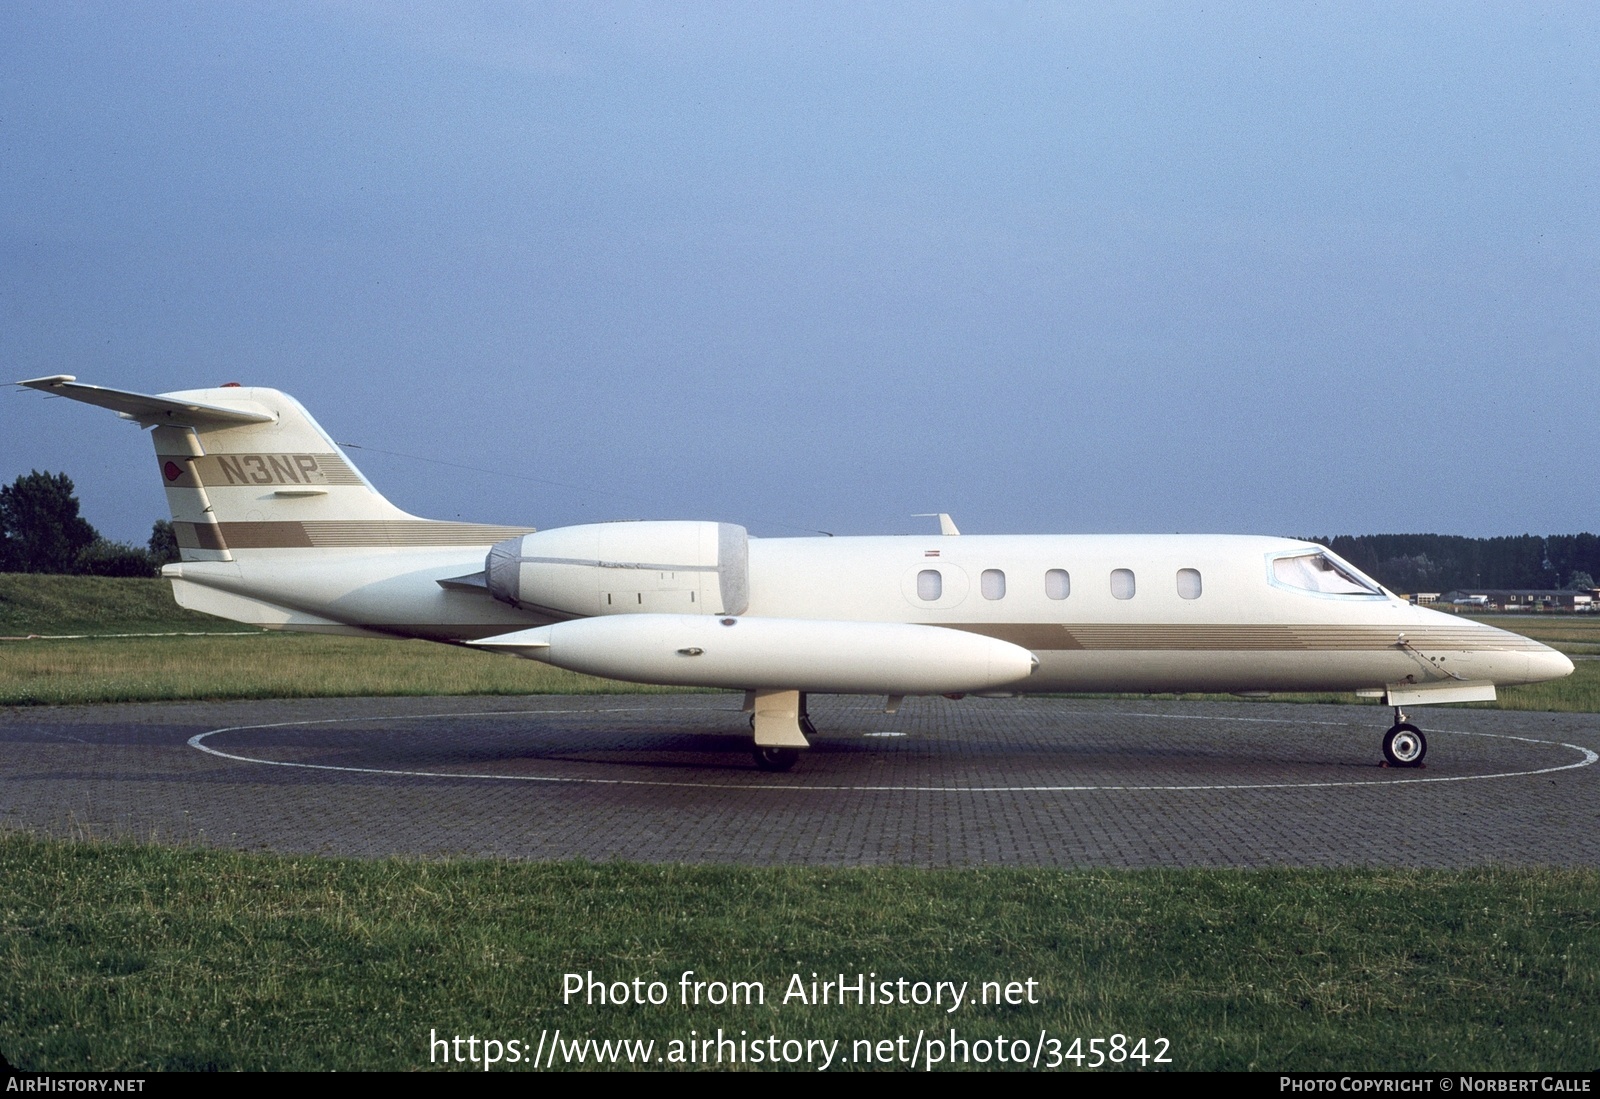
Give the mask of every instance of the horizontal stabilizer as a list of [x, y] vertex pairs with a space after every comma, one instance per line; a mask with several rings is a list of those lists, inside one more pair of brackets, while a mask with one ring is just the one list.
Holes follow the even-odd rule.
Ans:
[[265, 410], [255, 411], [176, 399], [160, 395], [150, 395], [77, 383], [73, 375], [59, 375], [21, 381], [15, 384], [55, 396], [65, 397], [111, 410], [146, 427], [161, 425], [188, 427], [223, 427], [274, 422], [278, 417]]
[[456, 577], [441, 579], [435, 581], [439, 586], [447, 590], [489, 593], [486, 572], [482, 570], [475, 573]]
[[232, 620], [252, 624], [268, 630], [285, 630], [346, 636], [385, 638], [394, 636], [377, 630], [357, 626], [194, 582], [173, 574], [174, 566], [168, 566], [164, 575], [171, 579], [176, 602], [183, 608]]

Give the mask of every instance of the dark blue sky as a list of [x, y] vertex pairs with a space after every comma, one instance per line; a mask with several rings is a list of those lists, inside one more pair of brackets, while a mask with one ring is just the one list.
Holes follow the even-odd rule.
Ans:
[[[391, 500], [420, 514], [549, 526], [617, 517], [728, 519], [762, 533], [931, 531], [910, 513], [949, 510], [967, 532], [1123, 531], [1548, 533], [1600, 528], [1600, 194], [1600, 11], [1589, 5], [1086, 6], [756, 5], [137, 5], [0, 6], [0, 353], [8, 379], [66, 371], [92, 383], [159, 392], [239, 380], [295, 393], [337, 439], [437, 460], [351, 452]], [[91, 520], [112, 537], [141, 540], [165, 509], [147, 439], [100, 410], [0, 392], [0, 480], [37, 467], [71, 474]]]

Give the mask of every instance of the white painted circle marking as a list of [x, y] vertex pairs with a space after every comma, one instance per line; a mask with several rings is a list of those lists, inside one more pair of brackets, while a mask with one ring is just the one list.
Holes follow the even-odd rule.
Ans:
[[[1011, 793], [1223, 791], [1383, 786], [1472, 782], [1532, 776], [1582, 768], [1600, 762], [1600, 754], [1577, 744], [1514, 735], [1455, 730], [1436, 730], [1437, 734], [1481, 737], [1571, 749], [1584, 757], [1579, 762], [1531, 770], [1460, 776], [1388, 778], [1379, 780], [1221, 784], [1163, 785], [1126, 784], [1006, 786], [832, 785], [804, 785], [757, 781], [745, 783], [623, 779], [570, 776], [538, 776], [360, 767], [262, 759], [225, 752], [203, 743], [208, 737], [234, 732], [380, 721], [409, 721], [464, 718], [640, 712], [654, 707], [626, 707], [553, 710], [516, 710], [321, 719], [223, 727], [194, 735], [187, 742], [191, 747], [220, 758], [259, 765], [346, 773], [431, 778], [597, 785], [809, 792]], [[1244, 723], [1283, 724], [1281, 719], [1235, 717], [1226, 715], [1184, 715], [1123, 712], [1117, 716], [1172, 720], [1231, 721]], [[1350, 722], [1306, 721], [1295, 724], [1348, 727]]]

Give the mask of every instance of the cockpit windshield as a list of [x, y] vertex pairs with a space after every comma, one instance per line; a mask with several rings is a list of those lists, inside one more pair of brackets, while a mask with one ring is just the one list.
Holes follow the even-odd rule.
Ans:
[[1314, 551], [1306, 553], [1275, 558], [1272, 562], [1273, 576], [1277, 583], [1285, 586], [1324, 594], [1378, 596], [1383, 594], [1377, 586], [1359, 573], [1323, 552]]

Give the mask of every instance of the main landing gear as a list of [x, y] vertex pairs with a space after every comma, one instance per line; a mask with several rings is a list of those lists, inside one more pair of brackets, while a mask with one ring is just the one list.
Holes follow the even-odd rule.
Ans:
[[1405, 715], [1397, 705], [1394, 709], [1395, 723], [1385, 734], [1382, 741], [1382, 749], [1387, 766], [1398, 768], [1421, 768], [1427, 749], [1426, 739], [1421, 730], [1408, 722]]
[[798, 748], [767, 747], [756, 745], [753, 750], [755, 764], [761, 771], [774, 773], [789, 771], [798, 759]]
[[753, 757], [757, 767], [764, 772], [787, 772], [798, 761], [799, 749], [809, 747], [808, 737], [817, 733], [807, 713], [806, 694], [790, 690], [755, 690], [746, 692], [745, 709], [751, 713], [751, 724], [754, 735]]

